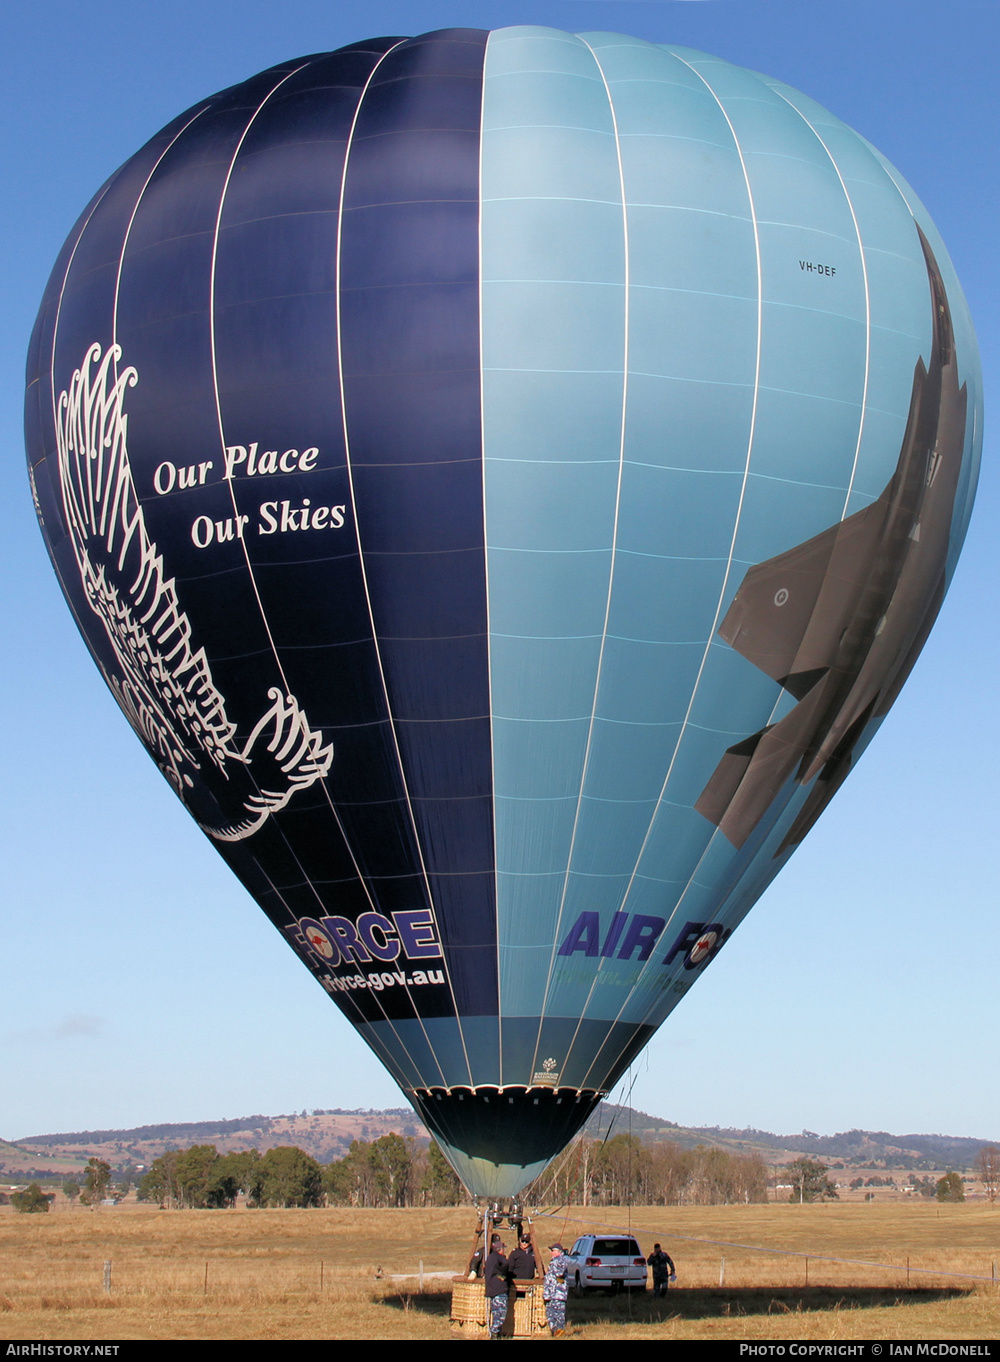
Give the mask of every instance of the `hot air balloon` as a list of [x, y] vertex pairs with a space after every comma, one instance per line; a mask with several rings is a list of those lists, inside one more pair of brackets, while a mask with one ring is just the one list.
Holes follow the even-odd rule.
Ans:
[[101, 187], [69, 237], [46, 290], [28, 357], [27, 448], [38, 519], [70, 608], [124, 715], [205, 834], [414, 1104], [471, 1192], [512, 1197], [562, 1148], [703, 971], [812, 825], [885, 716], [932, 626], [968, 524], [981, 439], [980, 381], [974, 333], [953, 268], [926, 211], [896, 171], [859, 135], [787, 85], [703, 54], [616, 35], [525, 27], [383, 38], [284, 63], [196, 104], [156, 136]]

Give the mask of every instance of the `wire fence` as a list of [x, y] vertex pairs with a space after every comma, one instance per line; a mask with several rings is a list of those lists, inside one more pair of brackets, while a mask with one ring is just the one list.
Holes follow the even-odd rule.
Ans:
[[[0, 1259], [0, 1298], [33, 1295], [81, 1297], [98, 1291], [113, 1295], [217, 1295], [254, 1294], [264, 1296], [313, 1296], [348, 1290], [392, 1288], [388, 1275], [354, 1267], [344, 1268], [331, 1261], [230, 1256], [226, 1255], [159, 1258], [143, 1255], [116, 1254], [110, 1258], [48, 1262], [45, 1266], [12, 1258]], [[419, 1280], [419, 1267], [415, 1267], [413, 1276]]]
[[[49, 1263], [44, 1270], [14, 1261], [0, 1262], [0, 1297], [39, 1296], [79, 1297], [99, 1292], [121, 1296], [150, 1295], [198, 1295], [321, 1296], [342, 1292], [447, 1291], [455, 1265], [428, 1262], [390, 1273], [340, 1268], [330, 1261], [289, 1261], [221, 1256], [157, 1261], [144, 1256], [117, 1255], [112, 1259]], [[961, 1267], [907, 1255], [900, 1263], [785, 1249], [664, 1233], [661, 1239], [673, 1247], [679, 1242], [701, 1249], [697, 1258], [679, 1262], [677, 1287], [688, 1289], [867, 1289], [998, 1288], [996, 1260], [984, 1262], [979, 1272], [968, 1259]], [[620, 1227], [605, 1226], [606, 1231], [621, 1233]]]
[[[607, 1233], [654, 1236], [666, 1244], [685, 1243], [701, 1249], [683, 1284], [705, 1288], [712, 1285], [757, 1287], [767, 1285], [896, 1287], [927, 1288], [936, 1284], [932, 1279], [998, 1287], [997, 1258], [978, 1259], [982, 1269], [976, 1272], [974, 1251], [952, 1251], [947, 1254], [948, 1267], [940, 1256], [935, 1264], [928, 1261], [928, 1254], [906, 1254], [901, 1262], [885, 1262], [874, 1259], [840, 1256], [815, 1249], [797, 1250], [686, 1235], [667, 1228], [651, 1228], [630, 1221], [627, 1226], [590, 1220], [576, 1220], [557, 1213], [544, 1213], [539, 1216], [565, 1226], [571, 1225]], [[714, 1281], [707, 1250], [721, 1249], [718, 1282]], [[788, 1271], [793, 1262], [799, 1266], [800, 1273]]]
[[[415, 1239], [409, 1227], [399, 1237], [410, 1240], [410, 1249], [373, 1229], [342, 1225], [314, 1254], [285, 1230], [265, 1247], [247, 1252], [245, 1243], [186, 1245], [180, 1240], [148, 1244], [107, 1241], [88, 1245], [45, 1235], [16, 1247], [10, 1243], [0, 1250], [0, 1300], [58, 1297], [194, 1296], [327, 1298], [333, 1293], [447, 1292], [451, 1274], [462, 1268], [460, 1237], [422, 1222]], [[578, 1235], [589, 1232], [637, 1235], [641, 1252], [649, 1253], [656, 1239], [664, 1244], [678, 1263], [678, 1289], [742, 1291], [834, 1288], [843, 1291], [925, 1290], [998, 1291], [1000, 1250], [989, 1243], [920, 1243], [905, 1233], [879, 1239], [885, 1246], [877, 1257], [857, 1253], [863, 1241], [839, 1242], [815, 1223], [808, 1227], [808, 1238], [786, 1232], [768, 1244], [682, 1233], [671, 1216], [646, 1207], [628, 1213], [614, 1223], [560, 1209], [534, 1214], [540, 1244], [560, 1239], [568, 1249]], [[115, 1233], [131, 1238], [129, 1222], [115, 1223]], [[373, 1257], [385, 1253], [384, 1269]]]

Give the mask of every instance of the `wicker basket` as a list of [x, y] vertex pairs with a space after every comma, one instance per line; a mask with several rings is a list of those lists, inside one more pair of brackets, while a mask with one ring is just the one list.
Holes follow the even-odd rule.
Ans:
[[[470, 1281], [462, 1277], [454, 1277], [453, 1282], [451, 1317], [453, 1331], [467, 1338], [488, 1338], [485, 1282], [481, 1277]], [[547, 1322], [542, 1294], [542, 1282], [538, 1280], [519, 1284], [514, 1316], [514, 1337], [530, 1337], [546, 1330]]]

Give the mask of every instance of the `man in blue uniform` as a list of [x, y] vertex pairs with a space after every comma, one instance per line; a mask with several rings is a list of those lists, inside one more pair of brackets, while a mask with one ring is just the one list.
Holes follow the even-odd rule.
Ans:
[[552, 1336], [560, 1335], [565, 1330], [566, 1310], [566, 1303], [568, 1291], [568, 1274], [572, 1266], [561, 1243], [557, 1242], [549, 1246], [551, 1257], [543, 1280], [543, 1299], [545, 1304], [546, 1316]]
[[508, 1267], [503, 1244], [499, 1235], [495, 1234], [491, 1237], [490, 1252], [487, 1257], [484, 1270], [485, 1292], [489, 1317], [488, 1322], [490, 1338], [499, 1339], [507, 1312], [508, 1300]]

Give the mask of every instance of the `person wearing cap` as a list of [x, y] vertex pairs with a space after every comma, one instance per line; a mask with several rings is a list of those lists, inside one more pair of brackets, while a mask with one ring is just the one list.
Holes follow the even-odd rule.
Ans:
[[518, 1294], [516, 1282], [521, 1281], [532, 1281], [536, 1274], [536, 1263], [530, 1233], [522, 1231], [518, 1237], [518, 1244], [508, 1257], [506, 1273], [508, 1285], [507, 1313], [501, 1333], [501, 1337], [513, 1337], [515, 1333], [516, 1303]]
[[508, 1257], [508, 1272], [511, 1278], [524, 1281], [532, 1281], [536, 1274], [536, 1263], [530, 1237], [527, 1233], [522, 1233], [519, 1239], [518, 1246]]
[[543, 1281], [543, 1297], [547, 1320], [552, 1336], [556, 1336], [564, 1332], [566, 1319], [566, 1304], [568, 1292], [568, 1274], [572, 1266], [561, 1243], [557, 1241], [549, 1246], [551, 1256]]
[[507, 1313], [508, 1301], [508, 1264], [501, 1238], [498, 1234], [493, 1234], [490, 1243], [490, 1252], [487, 1257], [484, 1270], [485, 1292], [489, 1315], [488, 1326], [491, 1339], [499, 1339]]

